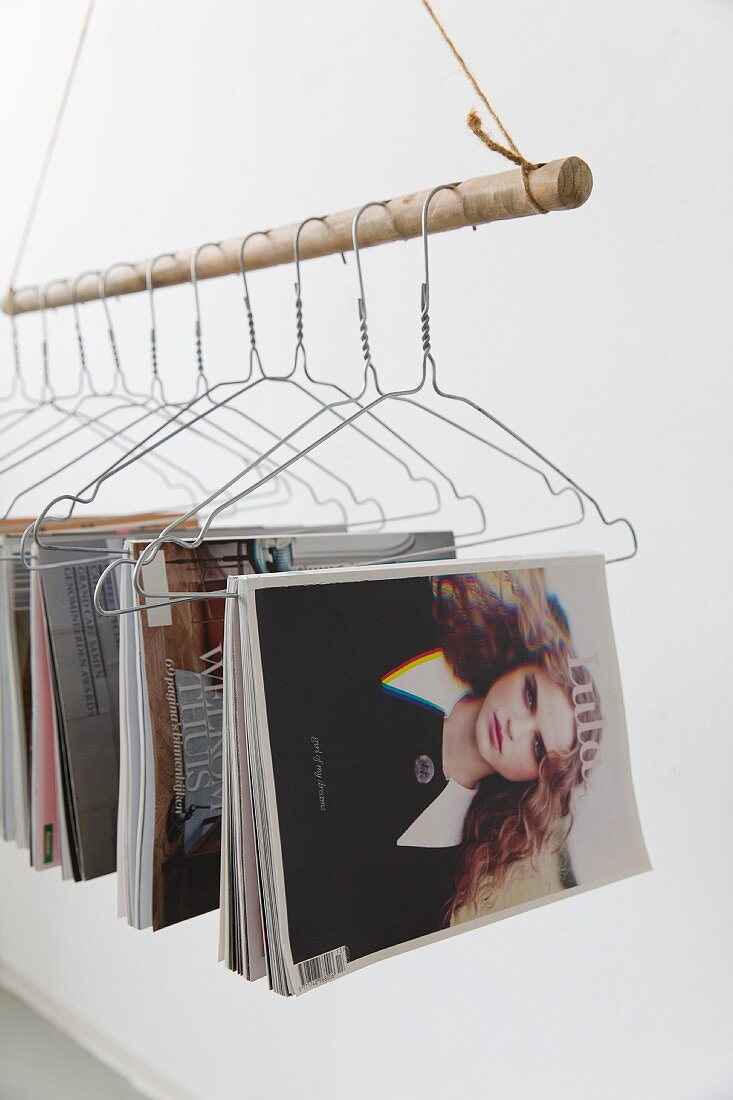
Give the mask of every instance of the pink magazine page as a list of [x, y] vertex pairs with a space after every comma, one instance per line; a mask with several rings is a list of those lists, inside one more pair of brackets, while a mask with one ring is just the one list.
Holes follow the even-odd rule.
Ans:
[[32, 826], [33, 843], [32, 861], [35, 868], [41, 870], [56, 866], [60, 863], [60, 839], [58, 813], [55, 743], [57, 735], [56, 715], [51, 674], [47, 625], [42, 597], [39, 573], [34, 571], [31, 575], [31, 659], [32, 681]]

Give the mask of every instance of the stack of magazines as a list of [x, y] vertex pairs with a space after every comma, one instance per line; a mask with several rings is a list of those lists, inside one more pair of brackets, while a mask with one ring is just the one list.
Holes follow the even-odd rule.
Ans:
[[[94, 589], [107, 564], [122, 553], [126, 538], [137, 528], [141, 533], [175, 517], [157, 514], [87, 519], [83, 527], [54, 530], [49, 544], [33, 548], [30, 570], [21, 558], [22, 540], [19, 531], [28, 521], [6, 522], [14, 530], [0, 535], [0, 819], [3, 837], [29, 849], [31, 865], [40, 870], [61, 865], [64, 878], [87, 879], [114, 872], [119, 770], [119, 620], [99, 615], [94, 606]], [[106, 580], [104, 598], [113, 606], [117, 601], [115, 576]]]
[[30, 644], [30, 574], [18, 560], [20, 537], [6, 535], [0, 537], [0, 727], [2, 734], [0, 745], [0, 828], [5, 839], [14, 840], [22, 847], [28, 847], [30, 839], [30, 811], [29, 807], [31, 692]]
[[[118, 702], [119, 629], [117, 619], [100, 617], [94, 607], [94, 589], [112, 554], [123, 551], [124, 536], [76, 536], [74, 544], [85, 549], [40, 549], [36, 561], [44, 569], [31, 575], [36, 578], [37, 632], [34, 636], [35, 659], [42, 673], [37, 679], [38, 704], [35, 709], [35, 753], [38, 781], [31, 792], [37, 820], [34, 836], [43, 841], [45, 856], [62, 863], [65, 876], [84, 881], [114, 871], [119, 763]], [[40, 807], [52, 805], [54, 790], [58, 809], [56, 820], [47, 820]], [[105, 598], [116, 599], [114, 574], [105, 583]]]
[[[217, 837], [222, 849], [220, 951], [228, 967], [252, 980], [265, 976], [276, 993], [293, 996], [390, 956], [648, 869], [631, 781], [623, 703], [601, 556], [571, 555], [529, 560], [431, 563], [230, 576], [223, 653], [225, 751], [222, 782], [216, 786]], [[187, 823], [199, 821], [187, 847], [201, 843], [215, 801], [197, 794], [194, 810], [173, 785], [166, 826], [177, 822], [185, 852]]]
[[[120, 572], [120, 606], [148, 608], [120, 617], [120, 787], [117, 850], [119, 912], [135, 927], [159, 929], [216, 908], [219, 904], [223, 783], [223, 697], [225, 590], [230, 577], [385, 560], [443, 558], [452, 551], [453, 537], [448, 531], [413, 534], [350, 534], [335, 532], [256, 536], [230, 532], [210, 535], [195, 549], [166, 544], [142, 571], [143, 598], [133, 590], [132, 569]], [[128, 540], [124, 552], [135, 562], [149, 543], [144, 540]], [[179, 597], [198, 593], [208, 598], [183, 601]]]
[[31, 547], [17, 530], [0, 527], [0, 823], [3, 837], [29, 849], [31, 865], [80, 881], [117, 871], [118, 914], [135, 928], [157, 930], [220, 907], [219, 959], [250, 981], [264, 977], [279, 995], [297, 995], [390, 956], [649, 869], [631, 781], [623, 703], [601, 555], [589, 554], [457, 562], [451, 532], [388, 533], [221, 529], [199, 537], [194, 520], [182, 540], [151, 546], [150, 529], [167, 516], [99, 520]]

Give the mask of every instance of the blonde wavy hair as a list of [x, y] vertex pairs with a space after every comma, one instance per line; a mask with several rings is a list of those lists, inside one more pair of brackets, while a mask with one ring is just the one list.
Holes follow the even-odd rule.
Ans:
[[[468, 684], [476, 698], [484, 697], [494, 682], [517, 667], [530, 664], [540, 667], [564, 690], [571, 704], [575, 705], [573, 689], [591, 699], [591, 706], [584, 706], [584, 721], [601, 720], [597, 691], [586, 668], [581, 688], [570, 672], [569, 661], [573, 656], [568, 618], [556, 597], [547, 593], [541, 569], [492, 574], [452, 575], [433, 579], [434, 615], [441, 631], [444, 656], [458, 678]], [[548, 752], [540, 762], [538, 779], [528, 782], [512, 782], [494, 773], [482, 780], [467, 816], [456, 868], [455, 891], [447, 909], [449, 923], [461, 923], [498, 907], [498, 900], [521, 868], [546, 864], [548, 849], [559, 853], [572, 826], [571, 800], [574, 791], [585, 784], [588, 768], [587, 742], [599, 743], [600, 729], [588, 730], [582, 743], [577, 736], [568, 752]]]

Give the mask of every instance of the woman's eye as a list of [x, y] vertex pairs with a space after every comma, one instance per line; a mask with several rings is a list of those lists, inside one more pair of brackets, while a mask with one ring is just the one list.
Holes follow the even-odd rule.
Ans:
[[540, 735], [536, 734], [533, 740], [533, 749], [535, 761], [539, 764], [544, 757], [546, 752], [544, 743]]
[[528, 675], [525, 679], [525, 701], [527, 706], [531, 713], [535, 713], [537, 705], [537, 688], [535, 676]]

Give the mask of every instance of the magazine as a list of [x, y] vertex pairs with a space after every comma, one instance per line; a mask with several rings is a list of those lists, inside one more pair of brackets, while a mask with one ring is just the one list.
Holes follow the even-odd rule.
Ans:
[[[146, 611], [122, 616], [120, 644], [120, 722], [121, 726], [120, 825], [118, 836], [119, 910], [134, 927], [159, 929], [214, 909], [219, 905], [223, 787], [222, 744], [225, 598], [213, 598], [164, 605], [151, 596]], [[448, 532], [356, 535], [333, 532], [265, 535], [212, 535], [196, 550], [166, 544], [142, 573], [142, 588], [151, 594], [224, 593], [229, 576], [376, 560], [444, 556], [454, 537]], [[126, 569], [119, 584], [122, 606], [145, 605], [132, 591], [131, 569]], [[125, 548], [136, 561], [148, 542], [131, 539]]]
[[[0, 523], [0, 835], [29, 850], [31, 864], [39, 870], [61, 865], [64, 877], [92, 877], [114, 869], [114, 838], [117, 792], [116, 766], [117, 724], [117, 623], [98, 616], [92, 602], [95, 583], [102, 569], [121, 551], [126, 535], [148, 532], [175, 518], [175, 513], [144, 513], [133, 515], [75, 517], [73, 526], [52, 521], [44, 525], [44, 534], [53, 534], [52, 545], [39, 549], [31, 542], [28, 547], [35, 567], [29, 570], [20, 555], [22, 535], [32, 520], [14, 518]], [[114, 577], [107, 584], [106, 598], [114, 600]]]
[[0, 536], [0, 720], [2, 731], [2, 741], [0, 748], [0, 823], [5, 840], [15, 840], [19, 847], [28, 847], [30, 842], [30, 797], [29, 793], [31, 696], [30, 644], [30, 580], [28, 571], [16, 560], [20, 539], [11, 535]]
[[[99, 616], [94, 606], [94, 591], [98, 579], [111, 559], [110, 552], [121, 552], [124, 544], [123, 536], [76, 535], [75, 540], [87, 549], [38, 549], [38, 564], [51, 567], [40, 572], [50, 654], [63, 810], [70, 844], [74, 878], [83, 881], [114, 871], [119, 759], [118, 682], [118, 619]], [[105, 584], [105, 599], [112, 605], [117, 598], [114, 573]]]
[[[32, 671], [31, 784], [31, 804], [32, 826], [31, 863], [37, 869], [47, 869], [62, 863], [62, 849], [68, 850], [68, 836], [62, 844], [62, 829], [65, 825], [63, 814], [59, 815], [60, 798], [59, 769], [57, 762], [58, 730], [48, 630], [39, 572], [33, 570], [30, 574], [31, 594], [31, 667]], [[64, 877], [70, 877], [72, 870], [67, 858], [63, 863]]]
[[633, 791], [621, 688], [601, 555], [577, 554], [530, 559], [434, 563], [231, 578], [227, 614], [222, 901], [219, 945], [229, 967], [254, 979], [266, 971], [271, 988], [283, 995], [294, 995], [402, 952], [649, 869]]

